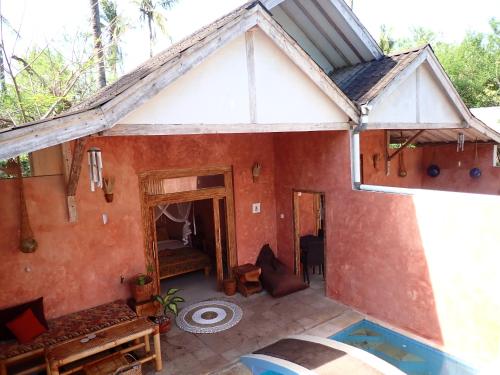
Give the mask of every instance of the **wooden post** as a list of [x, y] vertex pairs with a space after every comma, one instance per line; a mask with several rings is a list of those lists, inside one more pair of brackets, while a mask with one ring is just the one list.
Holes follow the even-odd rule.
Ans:
[[5, 361], [1, 361], [0, 364], [0, 375], [7, 375], [7, 367], [5, 363]]
[[151, 351], [150, 344], [150, 337], [148, 333], [147, 335], [145, 335], [144, 339], [145, 349], [146, 353], [149, 353]]
[[162, 370], [162, 360], [161, 355], [160, 338], [159, 329], [156, 325], [153, 335], [154, 346], [155, 354], [155, 367], [157, 372]]
[[71, 153], [69, 142], [62, 145], [62, 149], [64, 172], [67, 189], [67, 196], [66, 194], [69, 222], [74, 223], [78, 220], [76, 202], [76, 190], [82, 166], [82, 161], [86, 142], [86, 138], [81, 138], [76, 141], [74, 151], [75, 152]]
[[300, 253], [300, 229], [299, 206], [299, 192], [293, 191], [293, 214], [294, 236], [294, 242], [295, 274], [299, 276], [301, 272]]
[[212, 202], [213, 202], [214, 227], [215, 234], [216, 254], [216, 266], [217, 286], [218, 290], [222, 290], [223, 272], [222, 251], [220, 225], [220, 215], [219, 202], [219, 198], [213, 198]]

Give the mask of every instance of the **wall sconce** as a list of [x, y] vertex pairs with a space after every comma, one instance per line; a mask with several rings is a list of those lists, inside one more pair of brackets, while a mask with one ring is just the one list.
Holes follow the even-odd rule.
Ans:
[[260, 176], [262, 167], [260, 163], [255, 162], [252, 168], [252, 172], [253, 182], [258, 182], [259, 176]]
[[90, 188], [93, 193], [96, 186], [102, 189], [103, 185], [102, 166], [102, 162], [101, 149], [93, 147], [88, 150], [89, 175], [90, 181]]

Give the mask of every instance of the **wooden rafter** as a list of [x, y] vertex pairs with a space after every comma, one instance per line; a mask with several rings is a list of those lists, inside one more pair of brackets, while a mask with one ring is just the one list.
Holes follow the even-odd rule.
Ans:
[[393, 153], [389, 155], [388, 153], [387, 157], [389, 161], [391, 160], [401, 152], [416, 139], [425, 131], [425, 129], [419, 131], [410, 138], [399, 148]]

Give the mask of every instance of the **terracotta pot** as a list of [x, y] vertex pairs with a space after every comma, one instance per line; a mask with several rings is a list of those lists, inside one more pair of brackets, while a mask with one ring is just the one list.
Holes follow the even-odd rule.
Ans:
[[114, 194], [112, 193], [106, 193], [104, 194], [106, 202], [111, 203], [113, 200]]
[[224, 292], [227, 296], [231, 296], [235, 294], [236, 292], [236, 280], [233, 278], [229, 279], [227, 279], [223, 280], [223, 286]]
[[[132, 295], [136, 302], [145, 302], [150, 301], [153, 293], [153, 281], [151, 277], [146, 275], [138, 275], [132, 279], [131, 285], [131, 289]], [[142, 285], [137, 283], [140, 276], [144, 276], [146, 282]]]
[[160, 334], [166, 333], [170, 330], [172, 325], [172, 321], [170, 317], [164, 315], [160, 315], [158, 316], [152, 316], [151, 315], [150, 320], [157, 324], [158, 324]]

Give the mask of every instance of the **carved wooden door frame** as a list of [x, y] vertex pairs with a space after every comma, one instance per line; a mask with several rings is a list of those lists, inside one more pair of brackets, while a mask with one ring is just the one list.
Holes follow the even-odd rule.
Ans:
[[[160, 204], [166, 204], [186, 202], [199, 200], [212, 199], [215, 232], [216, 248], [217, 284], [219, 289], [222, 289], [223, 270], [220, 219], [220, 212], [219, 208], [220, 200], [224, 200], [225, 204], [226, 220], [228, 273], [232, 277], [232, 270], [237, 264], [237, 256], [235, 226], [235, 217], [232, 167], [222, 166], [213, 167], [174, 169], [143, 172], [139, 174], [139, 188], [141, 205], [144, 239], [145, 263], [147, 271], [154, 279], [155, 294], [160, 292], [159, 264], [157, 254], [157, 247], [154, 214], [154, 207]], [[161, 181], [165, 179], [195, 176], [209, 176], [224, 174], [224, 187], [206, 188], [190, 191], [171, 193], [164, 193], [157, 187], [161, 185]]]

